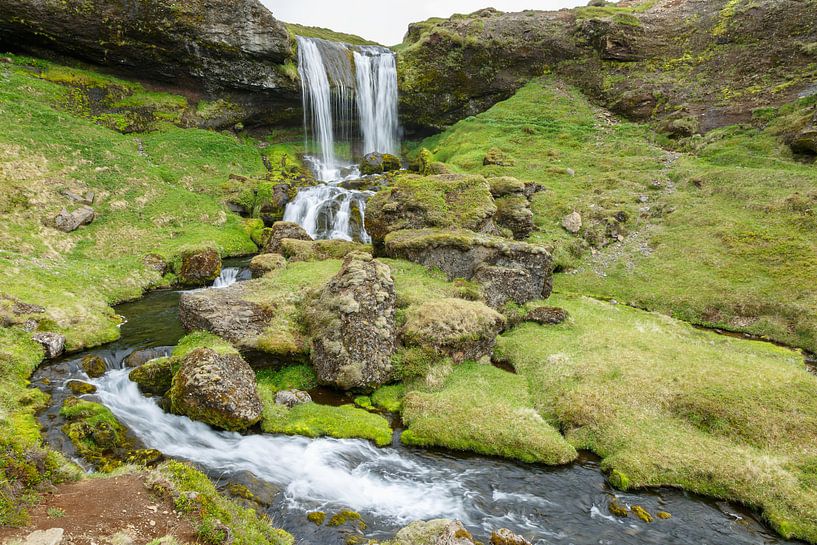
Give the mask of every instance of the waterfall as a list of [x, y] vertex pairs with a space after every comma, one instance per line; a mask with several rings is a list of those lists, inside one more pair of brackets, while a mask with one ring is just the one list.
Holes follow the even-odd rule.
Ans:
[[213, 285], [214, 288], [225, 288], [230, 286], [237, 282], [239, 277], [240, 269], [236, 267], [228, 267], [223, 269], [219, 277], [215, 281]]
[[400, 145], [399, 138], [397, 76], [395, 56], [389, 49], [373, 46], [356, 46], [319, 39], [298, 37], [298, 67], [302, 88], [306, 158], [321, 185], [301, 190], [286, 207], [284, 220], [299, 223], [313, 238], [370, 241], [364, 225], [365, 202], [372, 192], [350, 190], [339, 186], [340, 182], [361, 177], [354, 159], [371, 152], [398, 154]]

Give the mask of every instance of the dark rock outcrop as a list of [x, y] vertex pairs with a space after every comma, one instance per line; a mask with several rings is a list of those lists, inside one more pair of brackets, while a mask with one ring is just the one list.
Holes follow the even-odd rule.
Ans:
[[178, 272], [178, 279], [180, 284], [187, 286], [203, 286], [213, 282], [221, 274], [222, 262], [218, 251], [212, 248], [203, 248], [194, 250], [186, 251], [182, 253], [180, 268]]
[[355, 253], [346, 257], [340, 271], [326, 285], [321, 292], [304, 311], [305, 319], [312, 337], [310, 357], [320, 383], [344, 389], [371, 389], [389, 381], [392, 375], [391, 357], [395, 347], [396, 330], [394, 318], [396, 297], [389, 267], [366, 254]]
[[400, 170], [402, 165], [400, 159], [392, 154], [373, 152], [365, 155], [359, 165], [361, 174], [366, 175], [371, 175]]
[[250, 367], [237, 353], [223, 354], [207, 348], [199, 348], [189, 353], [182, 359], [179, 369], [173, 377], [172, 386], [168, 394], [172, 411], [223, 429], [236, 431], [245, 429], [257, 423], [261, 419], [262, 405], [256, 390], [255, 375]]
[[520, 242], [512, 242], [501, 238], [483, 235], [463, 230], [445, 230], [425, 229], [392, 232], [385, 239], [385, 255], [409, 260], [431, 268], [439, 268], [451, 278], [474, 279], [482, 285], [486, 303], [495, 308], [501, 307], [510, 300], [522, 304], [529, 301], [549, 297], [552, 287], [552, 271], [551, 256], [544, 248]]
[[263, 118], [270, 122], [286, 120], [299, 121], [299, 98], [297, 78], [292, 68], [293, 46], [287, 29], [257, 0], [175, 2], [168, 0], [123, 3], [111, 0], [87, 0], [81, 3], [44, 0], [10, 0], [0, 3], [0, 47], [6, 50], [29, 51], [39, 54], [54, 52], [106, 67], [127, 77], [171, 84], [199, 95], [202, 89], [208, 96], [223, 96], [241, 104], [259, 121]]

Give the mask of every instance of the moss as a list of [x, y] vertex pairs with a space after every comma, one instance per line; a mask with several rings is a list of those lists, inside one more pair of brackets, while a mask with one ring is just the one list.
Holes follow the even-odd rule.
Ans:
[[238, 351], [227, 341], [211, 333], [204, 331], [195, 331], [182, 338], [173, 349], [172, 356], [175, 360], [179, 360], [183, 358], [192, 351], [201, 348], [207, 348], [213, 350], [221, 355], [238, 354]]
[[654, 520], [652, 515], [645, 509], [641, 506], [637, 505], [634, 505], [630, 508], [634, 515], [635, 515], [645, 523], [650, 523]]
[[63, 430], [70, 439], [77, 451], [82, 457], [95, 465], [100, 471], [108, 472], [122, 465], [125, 454], [133, 445], [127, 436], [125, 427], [118, 422], [109, 409], [97, 403], [82, 400], [75, 398], [67, 398], [59, 412], [66, 420]]
[[161, 396], [165, 395], [170, 389], [172, 385], [173, 371], [174, 360], [170, 358], [159, 358], [148, 362], [130, 372], [129, 379], [138, 384], [141, 391], [145, 393]]
[[624, 518], [628, 517], [629, 509], [624, 505], [618, 502], [619, 501], [614, 499], [609, 502], [608, 509], [611, 514], [617, 517]]
[[256, 379], [259, 387], [269, 389], [272, 393], [283, 390], [311, 390], [318, 386], [317, 377], [313, 369], [306, 365], [297, 365], [283, 368], [279, 370], [261, 370], [256, 373]]
[[315, 38], [338, 42], [347, 43], [353, 45], [380, 45], [375, 42], [370, 41], [355, 35], [343, 33], [328, 29], [318, 27], [301, 25], [292, 23], [286, 23], [288, 29], [291, 35], [311, 38]]
[[310, 261], [334, 259], [342, 259], [350, 253], [357, 252], [371, 253], [371, 247], [363, 244], [338, 240], [327, 240], [309, 241], [290, 239], [283, 239], [280, 244], [279, 252], [286, 258], [291, 261]]
[[671, 519], [672, 517], [673, 516], [669, 513], [665, 511], [657, 511], [656, 515], [659, 519], [666, 520]]
[[372, 403], [371, 397], [367, 396], [357, 396], [354, 400], [354, 404], [358, 407], [364, 409], [368, 411], [372, 411], [375, 407]]
[[102, 357], [95, 355], [87, 355], [81, 359], [81, 367], [89, 377], [94, 378], [102, 377], [107, 370], [107, 366], [106, 362]]
[[78, 396], [83, 395], [92, 394], [96, 392], [96, 387], [89, 383], [77, 380], [72, 380], [67, 383], [67, 387], [70, 389], [73, 394]]
[[372, 405], [383, 410], [394, 413], [399, 413], [402, 407], [402, 400], [405, 394], [405, 387], [399, 383], [395, 385], [390, 385], [382, 386], [373, 392], [371, 396], [371, 401]]
[[307, 513], [307, 521], [311, 522], [317, 526], [322, 526], [326, 519], [326, 513], [321, 511], [316, 511]]
[[360, 513], [349, 509], [344, 509], [332, 515], [327, 524], [332, 527], [337, 527], [349, 524], [356, 526], [361, 531], [366, 529], [367, 527], [366, 523], [362, 520]]

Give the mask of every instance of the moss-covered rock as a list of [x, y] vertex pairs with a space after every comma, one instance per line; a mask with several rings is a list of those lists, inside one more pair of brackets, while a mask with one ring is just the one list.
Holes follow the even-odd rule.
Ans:
[[211, 283], [221, 274], [222, 262], [218, 250], [210, 247], [184, 249], [181, 253], [181, 262], [177, 272], [177, 277], [180, 284], [187, 286], [203, 286]]
[[282, 255], [274, 253], [268, 253], [266, 254], [259, 254], [252, 259], [249, 265], [250, 270], [253, 278], [259, 278], [270, 272], [273, 272], [286, 267], [286, 260]]
[[527, 238], [536, 228], [534, 222], [529, 200], [523, 195], [515, 194], [506, 196], [496, 199], [497, 212], [495, 218], [496, 223], [500, 228], [504, 228], [510, 230], [514, 239], [521, 240]]
[[281, 239], [279, 247], [279, 252], [287, 259], [291, 261], [312, 261], [332, 259], [342, 259], [347, 255], [353, 252], [371, 253], [370, 247], [359, 243], [341, 240], [309, 240]]
[[107, 363], [103, 358], [97, 355], [86, 355], [81, 361], [80, 365], [87, 375], [92, 378], [98, 378], [104, 375], [107, 370]]
[[282, 239], [287, 239], [307, 241], [311, 241], [312, 237], [297, 223], [280, 221], [273, 224], [272, 227], [266, 230], [264, 236], [265, 241], [263, 253], [280, 253], [280, 247]]
[[368, 175], [380, 174], [393, 171], [400, 170], [402, 166], [400, 158], [388, 153], [381, 153], [373, 152], [365, 155], [361, 161], [359, 166], [361, 174]]
[[439, 228], [462, 228], [480, 232], [494, 232], [493, 218], [496, 209], [488, 183], [482, 176], [449, 175], [427, 176], [404, 175], [399, 177], [387, 188], [373, 196], [369, 201], [366, 211], [366, 225], [375, 245], [381, 244], [389, 233], [402, 229]]
[[76, 380], [72, 380], [67, 383], [67, 387], [70, 389], [73, 394], [79, 396], [83, 395], [92, 394], [96, 392], [97, 388], [93, 385], [83, 381]]
[[473, 537], [464, 527], [461, 522], [447, 519], [435, 519], [428, 521], [417, 521], [400, 530], [391, 541], [387, 542], [388, 545], [476, 545]]
[[427, 302], [419, 306], [408, 308], [407, 319], [401, 333], [404, 344], [413, 345], [432, 349], [445, 356], [449, 356], [456, 362], [467, 360], [478, 360], [492, 353], [496, 337], [505, 324], [505, 317], [482, 303], [456, 299], [442, 299]]
[[102, 471], [110, 471], [120, 466], [127, 453], [133, 446], [132, 442], [128, 439], [125, 427], [121, 424], [107, 408], [100, 404], [71, 397], [66, 399], [59, 413], [67, 420], [62, 429], [69, 438], [80, 455]]
[[167, 356], [150, 361], [132, 370], [129, 374], [130, 380], [137, 383], [142, 392], [159, 396], [165, 395], [170, 389], [172, 385], [173, 373], [173, 360]]
[[226, 430], [243, 430], [257, 423], [261, 418], [262, 406], [257, 394], [255, 376], [247, 363], [237, 353], [221, 354], [210, 348], [198, 348], [181, 358], [179, 369], [173, 376], [171, 389], [168, 394], [172, 411]]

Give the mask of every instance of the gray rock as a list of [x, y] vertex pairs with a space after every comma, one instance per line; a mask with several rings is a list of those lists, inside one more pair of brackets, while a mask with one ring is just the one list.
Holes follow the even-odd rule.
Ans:
[[45, 357], [49, 359], [53, 359], [58, 357], [64, 353], [65, 347], [65, 337], [57, 333], [46, 332], [42, 333], [36, 333], [31, 338], [43, 346], [45, 353]]
[[396, 545], [474, 545], [475, 541], [471, 535], [464, 527], [461, 522], [447, 519], [437, 519], [428, 521], [417, 521], [410, 524], [397, 533], [392, 543]]
[[31, 533], [22, 540], [9, 542], [10, 545], [58, 545], [63, 541], [64, 529], [60, 528], [52, 528], [47, 530], [38, 530]]
[[82, 194], [69, 190], [63, 190], [62, 195], [75, 202], [84, 205], [92, 205], [94, 201], [95, 197], [95, 193], [92, 191], [87, 191]]
[[134, 368], [139, 367], [152, 360], [159, 358], [165, 357], [170, 355], [171, 351], [168, 347], [157, 347], [140, 350], [137, 350], [128, 355], [123, 361], [124, 366], [128, 368]]
[[365, 155], [359, 165], [361, 174], [366, 175], [380, 174], [393, 171], [400, 170], [401, 166], [401, 162], [399, 158], [391, 154], [373, 152]]
[[272, 227], [265, 232], [266, 241], [264, 246], [263, 253], [280, 253], [280, 244], [281, 240], [285, 239], [304, 240], [309, 241], [313, 239], [298, 223], [280, 221], [273, 224]]
[[221, 354], [209, 348], [199, 348], [189, 353], [182, 359], [179, 369], [173, 377], [172, 386], [168, 394], [172, 411], [219, 428], [236, 431], [245, 429], [257, 423], [261, 419], [262, 405], [256, 390], [255, 374], [247, 363], [237, 353]]
[[790, 146], [795, 153], [800, 153], [804, 154], [817, 155], [817, 126], [805, 129], [796, 135], [792, 140]]
[[354, 253], [347, 256], [340, 271], [326, 285], [305, 310], [305, 320], [312, 337], [310, 357], [320, 383], [347, 390], [352, 388], [371, 389], [389, 381], [392, 375], [391, 355], [394, 351], [396, 333], [394, 317], [396, 298], [393, 281], [388, 266], [375, 260], [368, 254]]
[[282, 269], [286, 267], [286, 260], [282, 255], [271, 253], [269, 254], [259, 254], [252, 259], [249, 265], [250, 272], [253, 278], [259, 278], [270, 272]]
[[490, 539], [490, 545], [531, 545], [531, 542], [523, 537], [514, 533], [510, 530], [506, 528], [502, 528], [493, 532]]
[[292, 390], [283, 390], [276, 393], [275, 404], [284, 405], [289, 408], [291, 408], [296, 405], [306, 403], [312, 402], [312, 399], [309, 393], [301, 390], [294, 389]]
[[562, 227], [569, 232], [573, 234], [577, 234], [581, 230], [582, 224], [582, 215], [578, 212], [574, 211], [566, 216], [562, 219]]
[[95, 218], [94, 209], [84, 206], [72, 212], [68, 212], [64, 207], [59, 214], [54, 218], [53, 223], [56, 229], [65, 232], [71, 232], [77, 229], [81, 226], [90, 224]]

